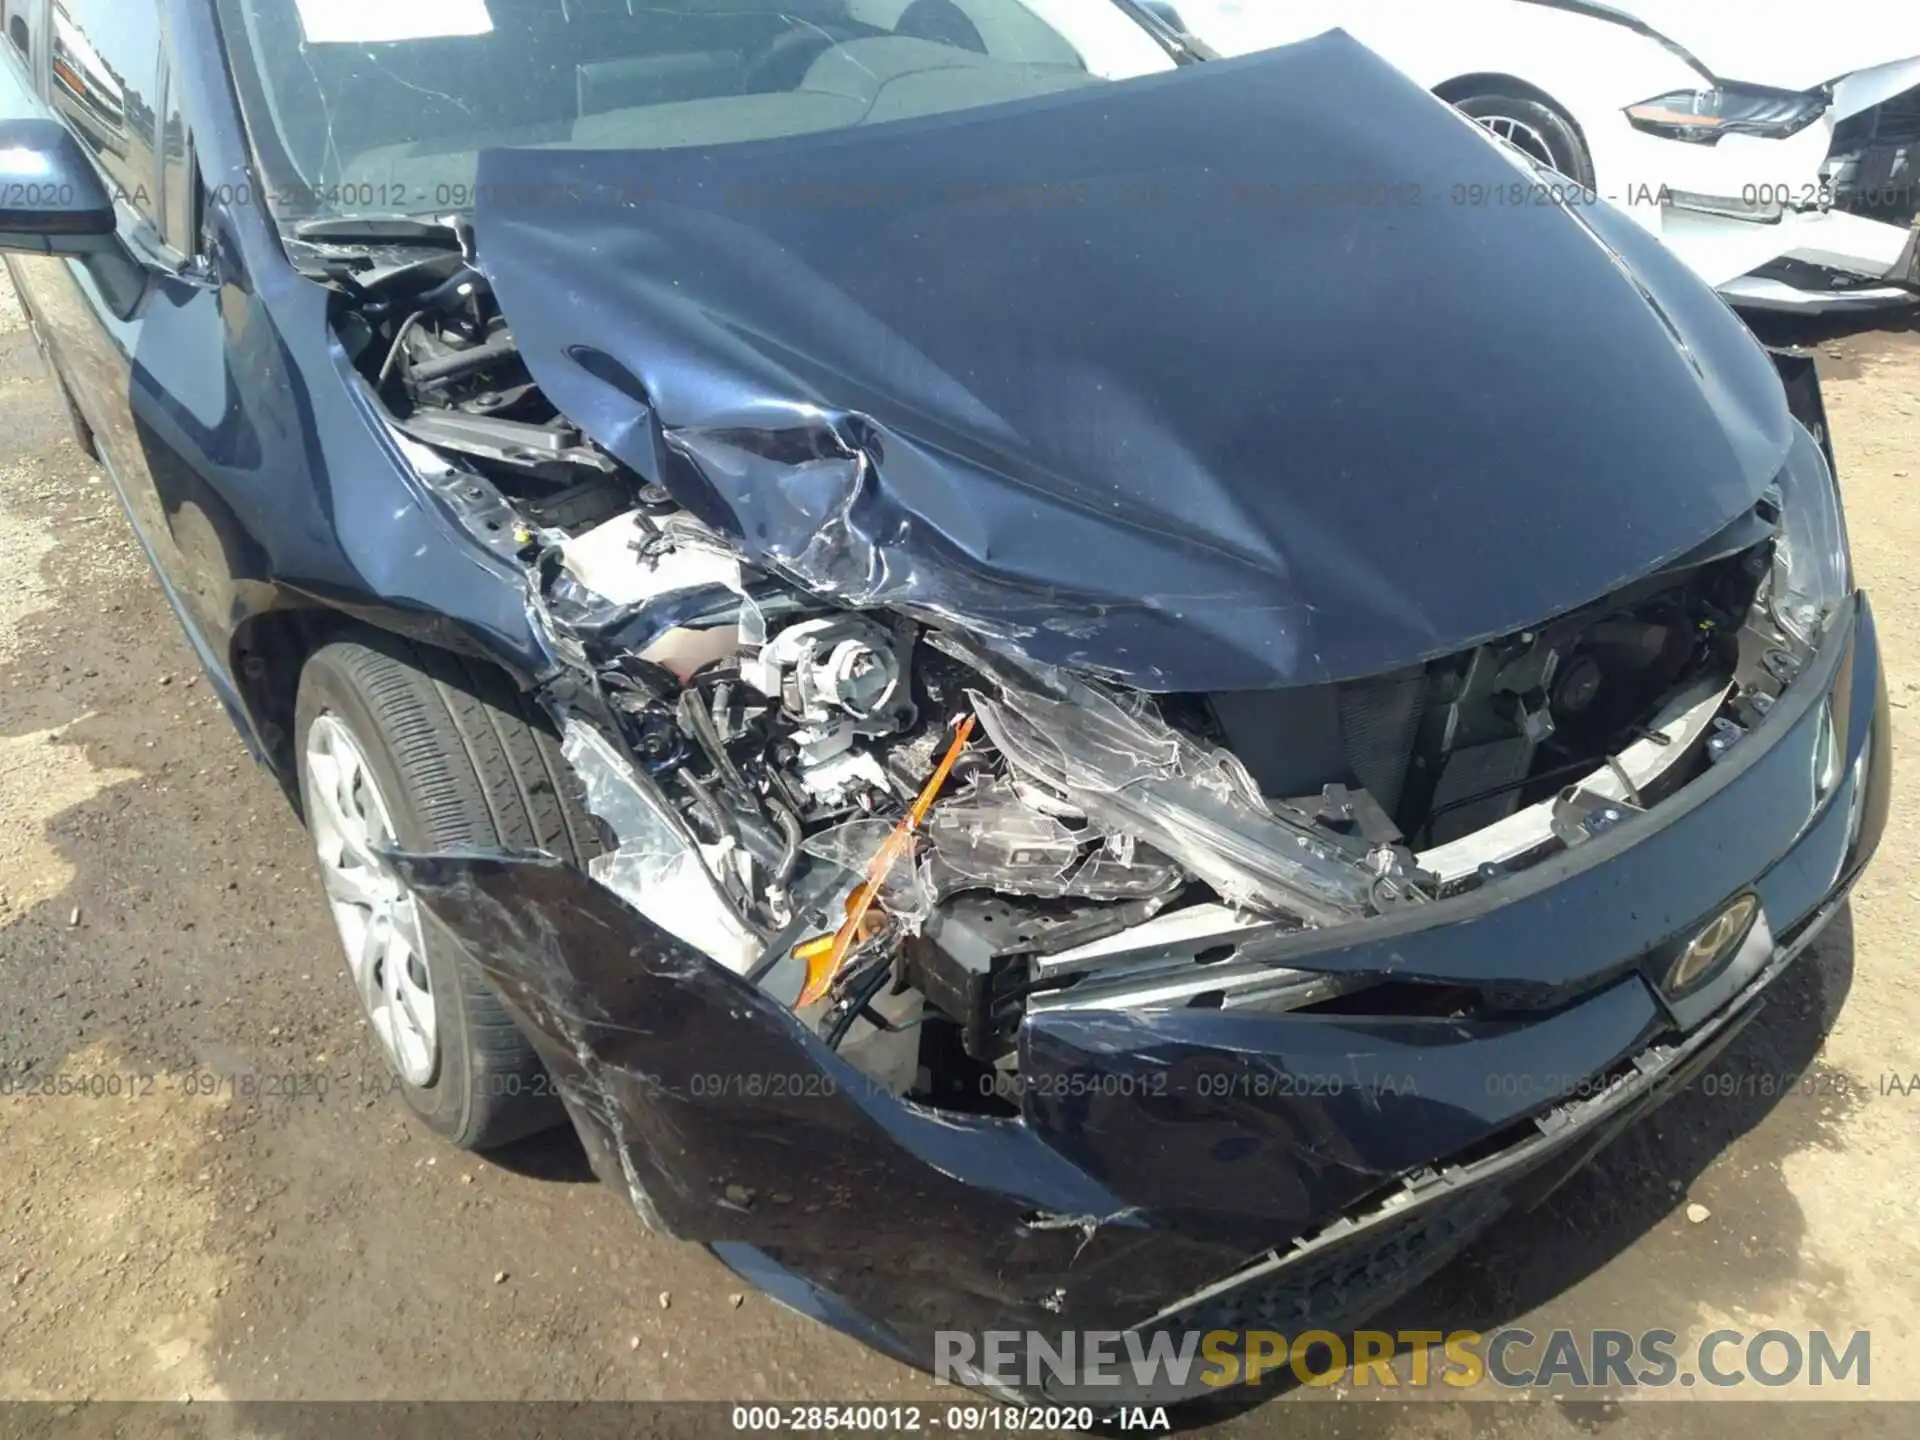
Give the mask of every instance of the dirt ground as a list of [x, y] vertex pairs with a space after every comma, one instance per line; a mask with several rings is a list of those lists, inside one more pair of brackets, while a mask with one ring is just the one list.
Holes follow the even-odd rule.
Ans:
[[[0, 1066], [13, 1077], [81, 1077], [97, 1093], [0, 1097], [0, 1399], [953, 1399], [953, 1393], [751, 1293], [700, 1250], [644, 1234], [621, 1197], [592, 1181], [570, 1136], [537, 1139], [492, 1163], [463, 1157], [433, 1141], [387, 1095], [311, 874], [304, 836], [272, 781], [253, 767], [202, 680], [102, 477], [71, 441], [16, 304], [0, 279]], [[1715, 1070], [1536, 1212], [1512, 1224], [1397, 1309], [1389, 1324], [1425, 1328], [1668, 1327], [1687, 1338], [1721, 1326], [1873, 1332], [1873, 1397], [1919, 1399], [1920, 1083], [1920, 975], [1912, 935], [1920, 915], [1920, 788], [1899, 784], [1885, 841], [1854, 902]], [[1920, 696], [1920, 333], [1863, 333], [1820, 346], [1859, 574], [1872, 593], [1891, 679], [1897, 766], [1915, 745]], [[1682, 1408], [1660, 1403], [1498, 1407], [1313, 1407], [1283, 1399], [1222, 1423], [1222, 1434], [1321, 1431], [1356, 1435], [1678, 1433]], [[1741, 1408], [1743, 1429], [1799, 1433], [1792, 1421]], [[1860, 1425], [1895, 1424], [1881, 1407], [1854, 1405]]]

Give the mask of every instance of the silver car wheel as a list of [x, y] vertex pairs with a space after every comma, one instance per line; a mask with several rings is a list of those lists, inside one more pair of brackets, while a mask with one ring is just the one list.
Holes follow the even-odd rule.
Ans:
[[375, 846], [389, 847], [396, 841], [389, 811], [364, 754], [348, 727], [332, 714], [322, 714], [310, 725], [305, 744], [306, 811], [325, 890], [345, 950], [349, 971], [372, 1026], [395, 1071], [412, 1086], [425, 1086], [433, 1081], [439, 1060], [437, 1019], [427, 968], [417, 902], [379, 858]]
[[1550, 144], [1545, 134], [1535, 127], [1513, 116], [1473, 116], [1481, 126], [1524, 151], [1532, 158], [1549, 167], [1557, 168], [1557, 163]]

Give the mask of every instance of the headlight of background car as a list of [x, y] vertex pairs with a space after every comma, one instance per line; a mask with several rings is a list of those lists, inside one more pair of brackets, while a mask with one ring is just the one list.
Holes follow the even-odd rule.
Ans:
[[1797, 92], [1728, 83], [1710, 90], [1668, 93], [1627, 107], [1625, 112], [1634, 128], [1667, 138], [1705, 144], [1715, 144], [1722, 134], [1733, 133], [1783, 139], [1805, 129], [1826, 112], [1831, 98], [1825, 89]]
[[1794, 423], [1794, 442], [1775, 486], [1779, 496], [1781, 519], [1775, 545], [1768, 604], [1775, 621], [1787, 632], [1810, 647], [1817, 644], [1830, 618], [1853, 589], [1844, 518], [1834, 478], [1823, 451], [1804, 426]]

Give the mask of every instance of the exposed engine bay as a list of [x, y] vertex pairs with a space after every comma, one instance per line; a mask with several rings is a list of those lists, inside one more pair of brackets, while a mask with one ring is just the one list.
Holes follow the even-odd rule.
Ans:
[[[1273, 938], [1351, 925], [1482, 888], [1633, 821], [1716, 763], [1758, 725], [1818, 639], [1792, 602], [1781, 497], [1772, 494], [1709, 542], [1622, 590], [1530, 629], [1388, 675], [1280, 690], [1151, 694], [1031, 660], [1010, 640], [936, 616], [840, 606], [799, 577], [752, 568], [730, 537], [677, 500], [692, 491], [632, 472], [559, 415], [527, 372], [484, 278], [465, 255], [367, 265], [364, 247], [336, 268], [337, 331], [422, 481], [485, 543], [526, 565], [531, 603], [563, 669], [542, 691], [608, 842], [590, 873], [663, 928], [791, 1006], [826, 1041], [895, 1093], [957, 1109], [1005, 1110], [1022, 1016], [1037, 1008], [1367, 1007], [1373, 978], [1284, 967], [1258, 955]], [[1452, 992], [1423, 998], [1431, 1013], [1497, 1011], [1501, 998]], [[662, 473], [695, 461], [669, 453]]]

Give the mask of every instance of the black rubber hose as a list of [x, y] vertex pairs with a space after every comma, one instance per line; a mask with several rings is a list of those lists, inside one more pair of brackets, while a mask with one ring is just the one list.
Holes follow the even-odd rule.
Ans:
[[768, 890], [770, 898], [786, 899], [788, 887], [799, 860], [803, 836], [801, 822], [791, 807], [775, 796], [763, 796], [763, 804], [770, 811], [783, 833], [784, 841], [783, 852], [770, 879]]
[[517, 346], [511, 334], [505, 331], [473, 347], [414, 363], [409, 370], [409, 377], [416, 386], [432, 385], [473, 372], [517, 355]]
[[723, 843], [731, 839], [736, 845], [741, 843], [738, 827], [733, 818], [719, 802], [710, 789], [687, 769], [676, 771], [676, 777], [690, 791], [713, 825], [717, 840]]
[[861, 979], [857, 988], [844, 999], [829, 1029], [823, 1037], [828, 1048], [836, 1050], [858, 1016], [877, 995], [891, 977], [893, 967], [887, 963], [877, 963], [870, 975]]
[[823, 905], [831, 896], [860, 881], [858, 874], [831, 863], [820, 861], [808, 867], [802, 878], [799, 895], [793, 901], [793, 917], [769, 943], [743, 978], [758, 985], [808, 934], [831, 928]]
[[378, 374], [376, 385], [383, 387], [391, 377], [399, 361], [404, 343], [409, 333], [426, 315], [426, 310], [415, 310], [404, 319], [397, 328], [389, 349]]
[[703, 698], [695, 689], [687, 688], [680, 693], [677, 709], [677, 715], [682, 729], [691, 732], [726, 785], [751, 804], [754, 797], [736, 764], [726, 750]]
[[423, 309], [442, 314], [449, 307], [449, 302], [465, 299], [461, 294], [462, 287], [477, 287], [485, 284], [484, 279], [470, 266], [463, 264], [458, 270], [419, 297], [417, 303]]

